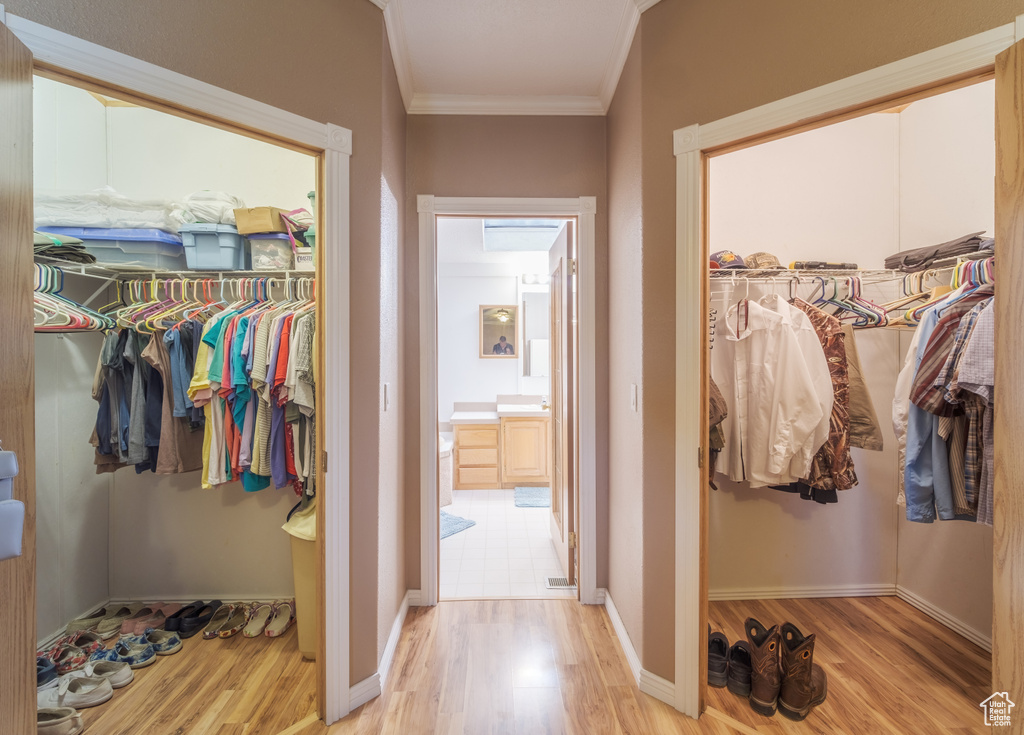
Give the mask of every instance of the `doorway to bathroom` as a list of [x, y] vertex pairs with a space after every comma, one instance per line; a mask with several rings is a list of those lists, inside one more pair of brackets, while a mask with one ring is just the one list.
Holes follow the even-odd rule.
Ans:
[[421, 261], [420, 301], [421, 365], [421, 605], [449, 599], [521, 598], [578, 598], [586, 602], [596, 595], [589, 549], [581, 541], [594, 542], [594, 496], [593, 399], [593, 283], [593, 199], [537, 200], [449, 199], [419, 197]]
[[559, 554], [562, 524], [554, 519], [564, 504], [552, 488], [568, 485], [560, 479], [568, 464], [562, 440], [565, 411], [551, 410], [563, 391], [552, 375], [570, 376], [574, 349], [551, 350], [553, 333], [574, 347], [571, 330], [564, 331], [553, 296], [564, 302], [558, 283], [575, 250], [574, 221], [562, 218], [437, 217], [437, 364], [439, 552], [439, 599], [575, 597], [575, 567]]

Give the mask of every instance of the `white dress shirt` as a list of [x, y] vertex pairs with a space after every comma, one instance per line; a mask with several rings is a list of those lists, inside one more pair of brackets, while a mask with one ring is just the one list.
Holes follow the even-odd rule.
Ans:
[[790, 483], [807, 474], [813, 454], [806, 455], [823, 417], [822, 403], [790, 319], [748, 299], [741, 310], [736, 304], [728, 310], [725, 320], [725, 340], [717, 340], [712, 355], [712, 373], [728, 404], [730, 414], [723, 424], [727, 445], [719, 458], [719, 467], [734, 481], [747, 481], [753, 487]]

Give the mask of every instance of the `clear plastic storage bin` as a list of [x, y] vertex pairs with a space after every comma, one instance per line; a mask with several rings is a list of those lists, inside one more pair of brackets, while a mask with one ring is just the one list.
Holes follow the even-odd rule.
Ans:
[[250, 247], [252, 270], [257, 271], [288, 270], [293, 269], [293, 254], [291, 242], [287, 234], [277, 233], [248, 234]]
[[86, 251], [95, 256], [98, 264], [144, 269], [183, 270], [187, 265], [181, 237], [156, 229], [91, 228], [46, 226], [37, 228], [41, 232], [78, 238], [82, 240]]
[[246, 260], [245, 241], [234, 226], [221, 224], [209, 224], [197, 223], [184, 225], [179, 228], [182, 237], [188, 268], [194, 270], [247, 270]]

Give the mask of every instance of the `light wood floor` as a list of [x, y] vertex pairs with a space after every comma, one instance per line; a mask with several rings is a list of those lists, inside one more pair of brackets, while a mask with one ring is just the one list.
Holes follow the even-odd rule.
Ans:
[[276, 735], [315, 711], [315, 663], [303, 659], [298, 650], [296, 628], [292, 627], [284, 636], [277, 638], [245, 638], [240, 634], [228, 639], [203, 640], [200, 634], [187, 639], [179, 653], [159, 657], [153, 665], [135, 671], [135, 680], [125, 688], [115, 690], [113, 699], [100, 706], [81, 710], [86, 727], [83, 735], [183, 735], [187, 733], [225, 735]]
[[604, 609], [560, 600], [506, 600], [445, 602], [434, 608], [411, 608], [404, 626], [385, 693], [328, 729], [314, 716], [314, 667], [298, 655], [294, 629], [283, 639], [188, 640], [184, 651], [137, 672], [138, 680], [101, 707], [84, 711], [89, 735], [213, 733], [217, 735], [411, 735], [432, 733], [541, 735], [545, 733], [645, 735], [667, 733], [954, 733], [985, 732], [978, 703], [990, 694], [990, 655], [895, 597], [710, 603], [710, 622], [732, 641], [742, 633], [743, 618], [751, 615], [768, 624], [790, 620], [806, 633], [817, 632], [815, 657], [829, 676], [829, 698], [800, 724], [781, 717], [763, 718], [725, 689], [708, 688], [708, 710], [698, 723], [638, 690]]

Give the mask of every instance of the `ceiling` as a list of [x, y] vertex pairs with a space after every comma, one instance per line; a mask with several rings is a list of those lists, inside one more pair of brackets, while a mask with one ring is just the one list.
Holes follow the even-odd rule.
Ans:
[[594, 115], [606, 114], [642, 12], [659, 0], [371, 0], [382, 8], [404, 104], [409, 114]]
[[500, 250], [485, 250], [484, 220], [478, 218], [458, 217], [437, 217], [437, 260], [439, 264], [458, 264], [463, 265], [496, 264], [509, 265], [523, 273], [547, 274], [550, 242], [545, 245], [543, 250], [524, 250], [512, 247], [506, 247]]

